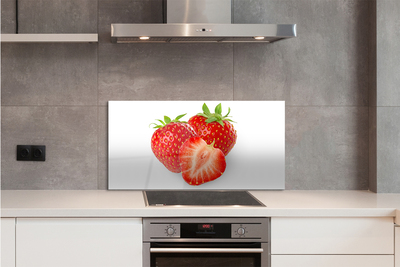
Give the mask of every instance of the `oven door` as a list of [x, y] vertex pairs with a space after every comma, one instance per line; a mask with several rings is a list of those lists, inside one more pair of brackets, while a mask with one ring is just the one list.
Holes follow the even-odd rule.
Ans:
[[144, 267], [204, 267], [216, 266], [221, 267], [269, 267], [269, 252], [268, 243], [220, 243], [174, 242], [153, 242], [151, 243], [144, 243]]

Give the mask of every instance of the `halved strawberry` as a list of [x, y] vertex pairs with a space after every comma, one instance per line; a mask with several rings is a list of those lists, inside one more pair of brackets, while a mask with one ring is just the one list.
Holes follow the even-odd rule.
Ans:
[[196, 186], [216, 179], [222, 175], [226, 168], [226, 163], [224, 153], [219, 149], [213, 147], [214, 143], [209, 145], [200, 137], [191, 137], [184, 142], [180, 149], [179, 154], [180, 164], [183, 178], [188, 184]]

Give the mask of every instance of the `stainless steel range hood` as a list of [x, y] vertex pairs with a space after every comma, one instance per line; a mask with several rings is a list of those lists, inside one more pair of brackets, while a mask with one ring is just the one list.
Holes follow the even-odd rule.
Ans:
[[232, 0], [163, 0], [165, 23], [143, 24], [111, 24], [111, 40], [115, 43], [203, 43], [250, 42], [254, 43], [263, 42], [274, 42], [283, 39], [296, 37], [296, 24], [236, 24], [232, 23]]

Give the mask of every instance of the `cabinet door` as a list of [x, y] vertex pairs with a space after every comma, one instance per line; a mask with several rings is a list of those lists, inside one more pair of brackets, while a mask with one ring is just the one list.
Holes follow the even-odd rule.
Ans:
[[1, 218], [1, 252], [0, 257], [1, 259], [0, 266], [5, 267], [15, 267], [15, 218]]
[[382, 217], [378, 218], [271, 218], [271, 254], [370, 254], [394, 254], [394, 230], [392, 217]]
[[76, 218], [62, 218], [36, 219], [18, 218], [16, 225], [16, 267], [22, 267], [27, 266], [32, 267], [36, 266], [45, 267], [72, 267], [105, 267], [116, 266], [120, 267], [131, 266], [142, 266], [142, 219]]
[[396, 226], [398, 227], [395, 227], [395, 267], [400, 267], [400, 226]]
[[287, 266], [296, 267], [350, 267], [392, 267], [394, 264], [394, 255], [271, 255], [271, 266], [276, 267], [289, 267]]

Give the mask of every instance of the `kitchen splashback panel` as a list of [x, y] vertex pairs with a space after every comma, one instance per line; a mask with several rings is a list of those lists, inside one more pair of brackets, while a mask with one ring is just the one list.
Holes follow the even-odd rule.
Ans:
[[[108, 108], [108, 188], [112, 190], [279, 190], [284, 189], [285, 181], [285, 101], [279, 101], [124, 101], [108, 101]], [[174, 173], [168, 170], [154, 155], [151, 148], [151, 139], [155, 129], [148, 126], [158, 119], [163, 119], [165, 114], [172, 119], [181, 114], [188, 113], [181, 120], [187, 121], [193, 116], [201, 112], [205, 102], [212, 113], [218, 104], [222, 103], [222, 114], [226, 115], [229, 106], [231, 110], [230, 115], [237, 134], [236, 144], [226, 157], [226, 168], [222, 176], [213, 181], [196, 186], [189, 185], [182, 177], [182, 173]]]

